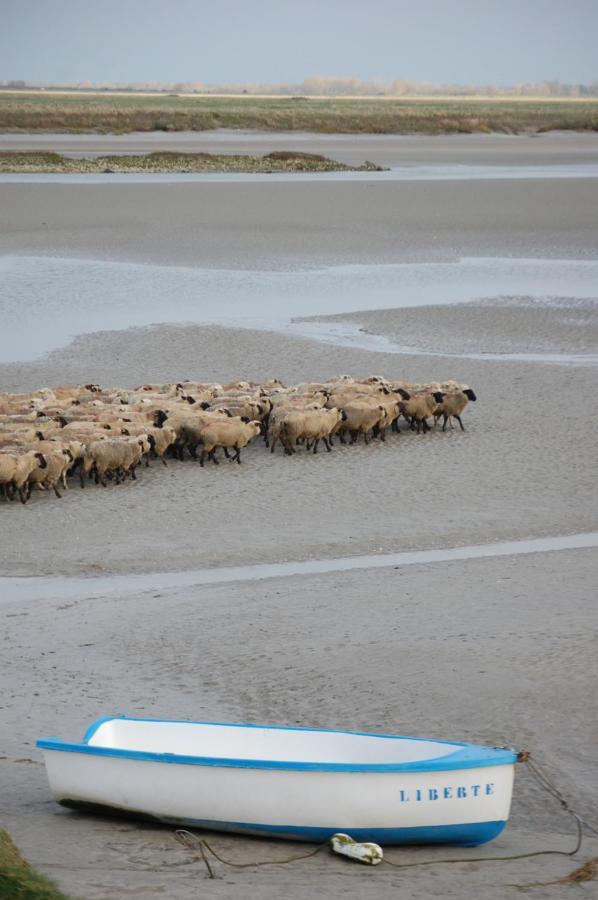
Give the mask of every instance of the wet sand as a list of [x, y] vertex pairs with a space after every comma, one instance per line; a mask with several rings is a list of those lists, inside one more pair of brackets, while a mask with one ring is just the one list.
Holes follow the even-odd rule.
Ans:
[[[91, 719], [106, 713], [352, 728], [513, 745], [532, 750], [579, 812], [595, 822], [596, 620], [596, 549], [589, 548], [353, 571], [292, 575], [258, 581], [110, 593], [4, 602], [0, 770], [5, 824], [28, 859], [75, 898], [192, 897], [201, 891], [206, 869], [175, 842], [171, 830], [73, 814], [53, 804], [34, 742], [42, 734], [78, 739]], [[161, 572], [402, 552], [592, 532], [596, 529], [596, 367], [376, 352], [267, 331], [200, 325], [167, 325], [120, 330], [107, 329], [70, 340], [40, 359], [0, 366], [0, 388], [13, 391], [91, 380], [119, 386], [178, 379], [281, 378], [286, 381], [378, 373], [418, 381], [452, 378], [471, 384], [479, 398], [464, 411], [465, 432], [389, 435], [387, 441], [286, 458], [255, 443], [239, 466], [171, 462], [142, 471], [136, 484], [69, 489], [61, 500], [39, 494], [27, 506], [1, 505], [2, 574], [80, 576]], [[2, 252], [255, 269], [352, 262], [434, 261], [478, 254], [597, 260], [595, 181], [373, 185], [286, 185], [106, 186], [0, 185]], [[213, 897], [381, 897], [504, 898], [508, 884], [558, 878], [598, 852], [594, 838], [575, 861], [555, 856], [509, 863], [400, 870], [360, 868], [326, 855], [282, 868], [219, 869], [208, 890]], [[424, 352], [596, 353], [596, 304], [569, 296], [548, 303], [512, 298], [506, 303], [369, 311], [339, 317], [389, 341], [414, 343]], [[512, 821], [499, 840], [481, 850], [389, 850], [394, 861], [514, 853], [573, 845], [571, 821], [518, 770]], [[233, 860], [282, 858], [304, 847], [214, 835], [212, 844]], [[555, 887], [534, 889], [533, 897], [555, 896]]]
[[[598, 620], [587, 590], [595, 572], [595, 550], [576, 550], [509, 558], [441, 563], [394, 569], [278, 579], [257, 583], [188, 588], [172, 594], [114, 595], [80, 600], [36, 601], [2, 607], [10, 632], [2, 716], [6, 727], [2, 750], [3, 821], [29, 859], [72, 896], [93, 900], [130, 896], [191, 898], [208, 889], [204, 864], [174, 841], [173, 829], [74, 814], [52, 804], [34, 740], [43, 733], [78, 739], [92, 718], [120, 710], [132, 715], [365, 729], [487, 742], [532, 750], [580, 813], [594, 820], [598, 798], [594, 760], [596, 708], [594, 634]], [[218, 879], [208, 884], [212, 897], [309, 898], [316, 892], [328, 897], [433, 896], [503, 900], [508, 884], [559, 878], [581, 863], [558, 855], [504, 863], [444, 866], [405, 870], [363, 868], [326, 854], [290, 866], [237, 870], [214, 863]], [[396, 862], [501, 855], [575, 846], [572, 820], [518, 767], [511, 824], [493, 844], [475, 849], [388, 849], [388, 857]], [[208, 841], [226, 858], [238, 861], [282, 859], [305, 852], [306, 846], [208, 834]], [[581, 861], [598, 852], [598, 840], [588, 840]], [[533, 897], [554, 897], [558, 887], [534, 889]]]
[[317, 317], [296, 323], [298, 330], [314, 329], [314, 336], [326, 334], [327, 328], [334, 337], [334, 326], [350, 324], [365, 336], [382, 338], [379, 346], [382, 351], [387, 341], [394, 348], [406, 347], [423, 354], [490, 357], [527, 357], [532, 361], [553, 355], [555, 362], [561, 356], [563, 362], [589, 360], [596, 366], [598, 350], [598, 283], [594, 300], [571, 297], [558, 297], [540, 300], [528, 297], [504, 297], [473, 303], [428, 306], [424, 325], [422, 310], [414, 308], [370, 310]]
[[157, 184], [50, 184], [0, 183], [0, 230], [3, 253], [117, 260], [155, 264], [278, 270], [297, 266], [448, 261], [471, 256], [591, 259], [598, 258], [598, 230], [596, 226], [598, 179], [400, 182], [289, 182]]
[[[379, 373], [412, 381], [456, 379], [472, 385], [479, 399], [464, 411], [465, 432], [389, 435], [386, 442], [335, 448], [331, 454], [270, 455], [259, 441], [246, 449], [242, 466], [200, 467], [190, 461], [153, 467], [127, 488], [71, 488], [60, 501], [40, 495], [24, 509], [15, 503], [2, 508], [3, 568], [10, 575], [145, 571], [305, 559], [477, 543], [482, 535], [487, 542], [594, 530], [597, 520], [592, 488], [595, 479], [598, 424], [588, 411], [597, 382], [594, 368], [402, 356], [332, 346], [261, 332], [216, 328], [162, 326], [84, 336], [38, 363], [8, 366], [0, 374], [11, 389], [94, 380], [104, 384], [133, 385], [149, 380], [228, 378], [232, 372], [255, 381], [275, 376], [289, 383], [347, 372], [353, 375]], [[429, 311], [408, 311], [412, 322], [419, 315], [421, 337], [434, 335]], [[550, 346], [550, 330], [546, 328], [545, 346]]]

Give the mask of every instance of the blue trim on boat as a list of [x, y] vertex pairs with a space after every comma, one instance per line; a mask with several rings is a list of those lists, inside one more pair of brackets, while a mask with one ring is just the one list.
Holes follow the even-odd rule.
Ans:
[[[348, 834], [356, 841], [373, 841], [382, 845], [406, 845], [447, 844], [459, 846], [475, 846], [491, 841], [501, 833], [506, 825], [506, 820], [412, 827], [382, 828], [378, 827], [360, 828], [347, 825], [337, 827], [277, 825], [198, 819], [176, 819], [177, 823], [208, 830], [221, 831], [318, 843], [323, 843], [339, 832]], [[159, 819], [169, 825], [174, 821], [166, 817]]]
[[42, 749], [124, 759], [177, 764], [259, 769], [303, 771], [358, 772], [423, 772], [446, 771], [514, 764], [517, 758], [513, 751], [500, 748], [487, 748], [461, 742], [418, 738], [404, 738], [393, 735], [321, 729], [210, 722], [189, 722], [182, 720], [179, 724], [193, 724], [226, 727], [270, 729], [275, 730], [345, 734], [385, 739], [427, 741], [461, 747], [457, 751], [440, 756], [410, 762], [392, 763], [340, 763], [261, 759], [246, 759], [194, 756], [95, 746], [88, 743], [91, 738], [104, 723], [118, 719], [132, 721], [166, 723], [175, 720], [139, 719], [123, 716], [101, 717], [89, 726], [81, 743], [64, 741], [57, 738], [42, 738], [37, 741], [37, 746]]
[[[90, 724], [85, 733], [82, 739], [83, 743], [88, 743], [91, 738], [104, 723], [121, 719], [127, 719], [128, 717], [122, 713], [116, 716], [105, 716], [99, 718]], [[147, 721], [141, 719], [138, 721]]]

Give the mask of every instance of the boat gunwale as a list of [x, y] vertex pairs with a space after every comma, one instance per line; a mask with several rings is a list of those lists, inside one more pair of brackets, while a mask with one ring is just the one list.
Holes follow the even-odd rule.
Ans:
[[[369, 773], [418, 772], [451, 771], [500, 765], [513, 765], [517, 760], [516, 752], [508, 748], [486, 747], [465, 742], [331, 729], [265, 725], [242, 723], [203, 722], [184, 720], [168, 720], [117, 715], [99, 718], [90, 725], [81, 742], [71, 742], [52, 737], [38, 739], [36, 746], [43, 750], [71, 752], [96, 756], [172, 764], [271, 770]], [[101, 726], [107, 722], [120, 720], [164, 724], [206, 725], [212, 726], [315, 733], [340, 734], [395, 740], [404, 740], [453, 745], [461, 748], [447, 755], [412, 761], [391, 763], [344, 763], [292, 760], [258, 759], [190, 755], [137, 750], [91, 745], [89, 741]]]

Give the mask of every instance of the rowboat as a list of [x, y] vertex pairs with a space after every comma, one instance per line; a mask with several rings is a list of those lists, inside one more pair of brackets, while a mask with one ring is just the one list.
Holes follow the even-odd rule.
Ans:
[[516, 755], [512, 750], [458, 742], [358, 732], [226, 723], [170, 721], [119, 716], [100, 718], [90, 726], [79, 744], [48, 737], [36, 741], [43, 751], [50, 788], [56, 800], [63, 806], [195, 827], [298, 840], [322, 842], [341, 831], [358, 840], [390, 845], [439, 843], [472, 846], [489, 841], [502, 831], [509, 816]]

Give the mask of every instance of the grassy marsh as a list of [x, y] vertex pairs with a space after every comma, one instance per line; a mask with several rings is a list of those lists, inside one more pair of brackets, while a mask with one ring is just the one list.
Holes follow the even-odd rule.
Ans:
[[0, 897], [4, 900], [68, 900], [49, 880], [35, 872], [21, 855], [6, 831], [0, 829]]
[[56, 93], [40, 91], [0, 91], [0, 130], [119, 133], [157, 131], [201, 131], [222, 128], [333, 133], [423, 134], [469, 133], [518, 133], [526, 131], [573, 130], [598, 130], [598, 100], [539, 99], [421, 98], [316, 98], [294, 97], [215, 96], [160, 94]]
[[259, 173], [292, 172], [371, 171], [378, 171], [382, 168], [368, 161], [360, 166], [352, 166], [315, 154], [287, 151], [275, 151], [264, 156], [236, 155], [219, 155], [204, 153], [184, 153], [163, 151], [142, 155], [108, 155], [91, 158], [69, 158], [56, 153], [44, 151], [0, 152], [0, 173], [62, 173], [66, 174], [121, 173], [187, 173], [220, 172]]

